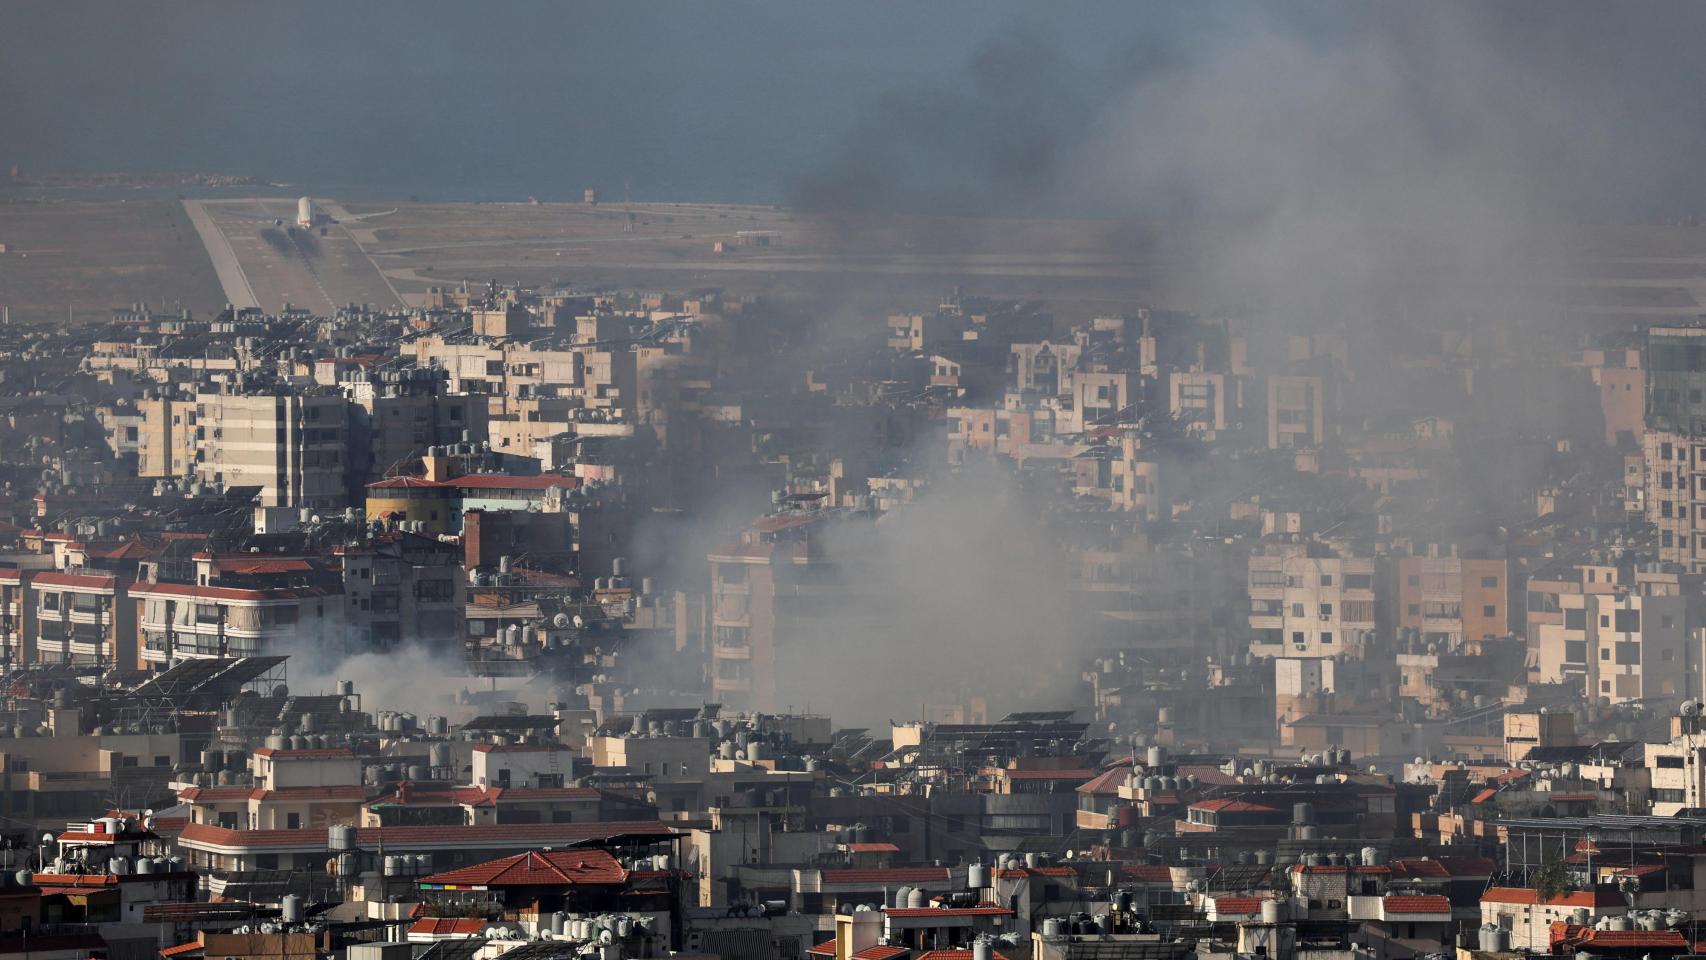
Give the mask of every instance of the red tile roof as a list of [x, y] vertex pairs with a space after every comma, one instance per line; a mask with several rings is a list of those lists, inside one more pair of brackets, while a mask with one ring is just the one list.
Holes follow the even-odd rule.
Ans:
[[1214, 899], [1215, 911], [1219, 916], [1255, 914], [1260, 912], [1262, 903], [1266, 898], [1255, 896], [1222, 896]]
[[1051, 877], [1067, 877], [1076, 876], [1076, 872], [1072, 867], [1058, 866], [1041, 866], [1037, 867], [1025, 867], [1004, 869], [998, 872], [998, 877], [1005, 879], [1016, 879], [1030, 876]]
[[1011, 780], [1079, 780], [1088, 781], [1094, 779], [1097, 775], [1095, 771], [1086, 769], [1054, 770], [1038, 770], [1004, 769], [997, 774]]
[[850, 843], [846, 844], [847, 851], [853, 853], [899, 853], [899, 847], [895, 844], [888, 842], [873, 842], [871, 843]]
[[1472, 804], [1481, 804], [1493, 798], [1497, 793], [1497, 788], [1486, 788], [1476, 793], [1469, 801]]
[[1386, 914], [1448, 914], [1452, 911], [1450, 901], [1445, 896], [1433, 895], [1389, 895], [1384, 898], [1383, 904]]
[[34, 575], [31, 580], [31, 586], [57, 586], [112, 590], [116, 588], [118, 581], [117, 577], [45, 571]]
[[410, 927], [408, 933], [441, 937], [458, 936], [477, 936], [486, 925], [486, 921], [479, 918], [421, 918]]
[[1257, 803], [1231, 798], [1220, 798], [1209, 800], [1199, 801], [1190, 805], [1190, 809], [1201, 810], [1213, 812], [1278, 812], [1276, 808]]
[[897, 957], [909, 955], [910, 951], [906, 948], [886, 945], [877, 945], [855, 953], [851, 956], [857, 960], [892, 960]]
[[[925, 952], [917, 956], [914, 960], [973, 960], [973, 951], [968, 949], [938, 949]], [[993, 952], [993, 956], [999, 960], [1010, 960], [1009, 956], [998, 950]]]
[[293, 600], [338, 594], [342, 591], [326, 587], [306, 587], [251, 589], [160, 582], [134, 584], [129, 592], [132, 597], [159, 596], [178, 596], [197, 599], [260, 602]]
[[246, 556], [228, 559], [222, 558], [217, 561], [220, 572], [249, 575], [257, 575], [311, 572], [315, 569], [314, 565], [305, 559], [284, 557]]
[[1571, 891], [1547, 901], [1541, 901], [1536, 891], [1526, 888], [1493, 887], [1486, 890], [1481, 897], [1481, 902], [1503, 903], [1571, 907], [1588, 907], [1622, 906], [1626, 903], [1621, 896], [1611, 892], [1591, 891]]
[[330, 801], [361, 802], [367, 800], [366, 788], [360, 785], [338, 785], [334, 786], [311, 786], [293, 787], [269, 790], [255, 790], [248, 798], [259, 801], [283, 800], [306, 801]]
[[1602, 930], [1559, 921], [1551, 924], [1549, 940], [1555, 951], [1559, 948], [1570, 949], [1596, 947], [1603, 949], [1674, 948], [1689, 949], [1689, 941], [1680, 930]]
[[162, 949], [158, 952], [161, 957], [174, 957], [201, 951], [205, 947], [199, 942], [194, 941]]
[[619, 885], [627, 880], [627, 872], [609, 852], [599, 849], [532, 851], [422, 878], [420, 883], [434, 885], [504, 887], [598, 885]]
[[1129, 767], [1117, 766], [1106, 771], [1076, 788], [1077, 793], [1090, 794], [1117, 794], [1119, 789], [1131, 774]]
[[836, 951], [836, 940], [833, 938], [809, 948], [805, 952], [808, 954], [834, 956]]
[[824, 869], [819, 872], [823, 884], [886, 883], [946, 882], [949, 878], [949, 869], [941, 867], [897, 867], [893, 868], [880, 868]]
[[315, 749], [280, 749], [268, 747], [260, 747], [253, 751], [254, 755], [277, 759], [314, 759], [353, 758], [355, 753], [347, 747], [334, 747]]

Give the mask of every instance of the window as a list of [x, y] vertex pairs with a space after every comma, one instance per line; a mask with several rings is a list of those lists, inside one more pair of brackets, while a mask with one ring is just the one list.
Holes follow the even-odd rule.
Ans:
[[1669, 768], [1680, 769], [1684, 767], [1684, 759], [1680, 756], [1674, 756], [1660, 755], [1656, 757], [1656, 766], [1660, 768]]
[[1406, 607], [1406, 613], [1410, 616], [1420, 616], [1420, 604], [1408, 604]]
[[1323, 644], [1330, 645], [1334, 643], [1333, 633], [1329, 631], [1323, 631], [1320, 635], [1320, 642]]
[[1564, 662], [1568, 663], [1583, 664], [1587, 662], [1586, 640], [1566, 640], [1564, 644]]
[[1291, 616], [1297, 618], [1301, 618], [1305, 615], [1304, 610], [1304, 605], [1301, 603], [1293, 603], [1291, 606]]
[[1585, 630], [1586, 619], [1585, 610], [1578, 608], [1564, 609], [1564, 627], [1569, 630]]
[[1331, 617], [1333, 614], [1333, 605], [1330, 603], [1323, 603], [1319, 605], [1319, 615], [1323, 617]]
[[1292, 635], [1292, 640], [1294, 644], [1300, 647], [1306, 645], [1306, 638], [1304, 632], [1294, 632]]
[[1640, 644], [1636, 642], [1617, 642], [1615, 646], [1615, 662], [1620, 665], [1637, 665], [1641, 663]]
[[1320, 577], [1320, 586], [1329, 587], [1333, 585], [1333, 575], [1329, 574], [1322, 574]]
[[1407, 577], [1407, 585], [1413, 587], [1420, 587], [1420, 576], [1413, 574]]
[[1614, 611], [1615, 623], [1615, 631], [1622, 633], [1640, 632], [1640, 611], [1633, 609], [1620, 609]]
[[1496, 576], [1483, 576], [1481, 579], [1481, 586], [1484, 588], [1497, 588], [1499, 584], [1499, 578]]
[[1496, 605], [1483, 605], [1483, 617], [1496, 617]]
[[1603, 661], [1609, 661], [1611, 652], [1609, 647], [1602, 647], [1600, 650], [1600, 659]]
[[286, 829], [293, 830], [301, 829], [301, 818], [299, 813], [292, 813], [287, 814]]
[[1346, 574], [1344, 578], [1344, 587], [1347, 589], [1372, 589], [1372, 574]]

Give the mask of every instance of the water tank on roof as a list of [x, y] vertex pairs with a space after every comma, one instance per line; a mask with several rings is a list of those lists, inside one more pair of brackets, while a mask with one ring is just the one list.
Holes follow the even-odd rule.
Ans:
[[334, 824], [328, 830], [328, 849], [335, 852], [353, 851], [355, 849], [356, 835], [354, 826], [347, 824]]
[[968, 888], [974, 891], [979, 891], [990, 886], [989, 870], [987, 866], [981, 862], [973, 862], [968, 869]]
[[155, 864], [152, 859], [145, 857], [139, 857], [136, 862], [135, 866], [137, 875], [152, 875], [155, 871]]
[[305, 916], [304, 901], [301, 896], [294, 894], [286, 894], [281, 901], [281, 921], [286, 924], [295, 924], [302, 923]]
[[926, 906], [927, 902], [927, 893], [921, 888], [914, 887], [909, 891], [906, 906], [909, 908], [922, 908]]
[[1314, 822], [1314, 812], [1312, 803], [1302, 802], [1293, 804], [1293, 815], [1292, 822], [1295, 824], [1310, 824]]
[[1272, 924], [1281, 922], [1283, 918], [1283, 905], [1281, 901], [1274, 899], [1263, 899], [1261, 906], [1261, 918], [1264, 923]]
[[1298, 839], [1305, 840], [1314, 840], [1319, 839], [1319, 828], [1313, 824], [1307, 824], [1299, 827], [1298, 832]]
[[1378, 849], [1372, 846], [1368, 846], [1361, 849], [1361, 863], [1365, 866], [1376, 866], [1381, 863], [1380, 854]]
[[1045, 938], [1058, 938], [1062, 936], [1062, 923], [1058, 918], [1052, 917], [1048, 917], [1043, 920], [1042, 927], [1042, 936]]
[[993, 949], [990, 941], [984, 938], [980, 937], [973, 942], [972, 953], [972, 960], [993, 960]]

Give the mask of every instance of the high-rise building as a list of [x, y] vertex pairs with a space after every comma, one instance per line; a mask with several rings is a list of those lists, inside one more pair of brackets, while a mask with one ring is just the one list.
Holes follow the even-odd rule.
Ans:
[[258, 486], [261, 506], [341, 507], [348, 502], [347, 471], [349, 460], [349, 406], [342, 396], [328, 393], [199, 393], [196, 401], [197, 479], [222, 483], [229, 487]]

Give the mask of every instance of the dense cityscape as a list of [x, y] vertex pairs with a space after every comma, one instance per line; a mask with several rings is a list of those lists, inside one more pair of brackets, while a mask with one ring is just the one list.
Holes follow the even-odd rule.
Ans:
[[[1605, 172], [1529, 129], [1546, 125], [1522, 73], [1452, 33], [1456, 16], [1372, 17], [1377, 42], [1256, 30], [1220, 51], [1109, 83], [1214, 121], [1146, 125], [1134, 144], [1107, 133], [1125, 110], [1023, 36], [988, 39], [972, 55], [973, 94], [887, 96], [782, 204], [650, 199], [624, 173], [526, 195], [470, 166], [466, 201], [331, 189], [225, 168], [186, 148], [168, 165], [12, 150], [0, 186], [0, 960], [1505, 960], [1706, 957], [1706, 232], [1685, 205], [1625, 216], [1554, 206]], [[1067, 211], [1016, 212], [987, 198], [1036, 186]], [[1279, 87], [1311, 94], [1283, 136], [1267, 125]], [[1168, 161], [1110, 177], [1120, 150]], [[0, 7], [0, 89], [13, 51]], [[31, 29], [83, 31], [35, 9]], [[1134, 213], [1120, 192], [1165, 196]]]

